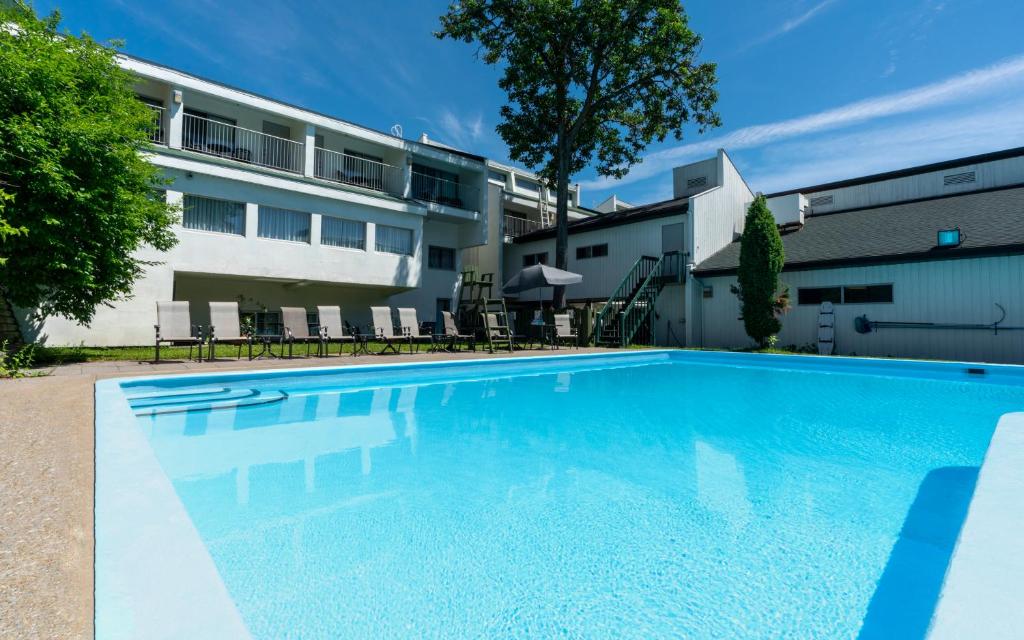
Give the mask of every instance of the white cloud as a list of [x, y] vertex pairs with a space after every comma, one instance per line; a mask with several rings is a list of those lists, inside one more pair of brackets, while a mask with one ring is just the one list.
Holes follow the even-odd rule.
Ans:
[[836, 2], [838, 0], [824, 0], [816, 4], [803, 13], [788, 20], [775, 29], [763, 35], [755, 40], [745, 48], [749, 48], [767, 42], [776, 38], [782, 36], [799, 27]]
[[463, 149], [471, 148], [483, 135], [483, 123], [482, 114], [478, 113], [467, 118], [460, 117], [450, 109], [443, 108], [437, 125], [445, 139], [441, 141]]
[[1009, 82], [1024, 79], [1024, 55], [1005, 60], [993, 65], [965, 72], [942, 81], [887, 95], [863, 100], [836, 108], [787, 120], [742, 128], [725, 135], [648, 154], [642, 164], [633, 168], [627, 176], [617, 181], [605, 177], [582, 182], [584, 188], [599, 190], [609, 189], [636, 182], [667, 171], [672, 167], [713, 154], [719, 147], [734, 151], [758, 147], [799, 136], [837, 129], [878, 119], [919, 111], [976, 97], [983, 93], [1005, 88]]
[[955, 114], [949, 114], [867, 130], [788, 143], [764, 153], [757, 167], [747, 173], [746, 177], [754, 189], [767, 192], [800, 187], [912, 166], [1024, 144], [1024, 98], [995, 105], [986, 105]]

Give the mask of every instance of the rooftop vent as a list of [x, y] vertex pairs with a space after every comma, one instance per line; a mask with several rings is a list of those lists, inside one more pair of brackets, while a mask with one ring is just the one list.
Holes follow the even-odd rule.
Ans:
[[698, 187], [704, 187], [707, 183], [707, 177], [705, 176], [695, 178], [691, 178], [687, 180], [687, 189], [690, 189]]
[[976, 181], [976, 172], [973, 171], [959, 173], [946, 175], [943, 178], [943, 182], [944, 186], [948, 186], [973, 183]]
[[811, 207], [829, 206], [834, 204], [834, 195], [828, 195], [818, 196], [810, 198], [808, 202]]

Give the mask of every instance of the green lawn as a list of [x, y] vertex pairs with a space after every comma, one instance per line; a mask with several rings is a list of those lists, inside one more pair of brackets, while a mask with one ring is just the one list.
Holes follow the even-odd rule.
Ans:
[[[32, 366], [45, 366], [100, 361], [153, 361], [155, 354], [154, 346], [136, 347], [129, 346], [121, 347], [54, 347], [36, 346]], [[161, 360], [186, 360], [189, 355], [189, 347], [161, 346]], [[238, 352], [236, 345], [222, 345], [217, 348], [217, 359], [234, 358]], [[306, 345], [295, 345], [293, 353], [297, 356], [304, 356], [306, 352]], [[333, 344], [329, 346], [331, 355], [337, 354], [339, 345]], [[350, 353], [353, 345], [342, 345], [345, 353]], [[275, 354], [280, 353], [280, 346], [275, 344], [273, 348]], [[208, 357], [208, 349], [204, 345], [203, 358]], [[243, 346], [242, 359], [247, 357], [247, 350]], [[311, 345], [311, 355], [316, 353], [316, 345]], [[254, 344], [254, 351], [258, 352], [260, 347]], [[197, 357], [197, 350], [193, 349], [193, 357]]]

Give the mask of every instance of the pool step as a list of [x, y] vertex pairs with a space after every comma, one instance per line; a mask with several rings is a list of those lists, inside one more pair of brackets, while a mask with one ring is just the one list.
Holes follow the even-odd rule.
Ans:
[[137, 396], [129, 398], [130, 405], [137, 416], [148, 416], [173, 413], [227, 409], [273, 403], [281, 401], [288, 397], [287, 393], [277, 390], [260, 391], [255, 389], [221, 388], [212, 387], [184, 391]]

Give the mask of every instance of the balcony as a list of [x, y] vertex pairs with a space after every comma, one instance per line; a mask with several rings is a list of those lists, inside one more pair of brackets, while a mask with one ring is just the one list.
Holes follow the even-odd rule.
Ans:
[[304, 152], [304, 144], [299, 142], [226, 123], [216, 120], [185, 113], [182, 124], [182, 148], [206, 154], [275, 169], [301, 174], [303, 170]]
[[411, 172], [411, 196], [414, 199], [463, 209], [476, 210], [479, 200], [479, 190], [452, 180], [415, 171]]
[[503, 215], [503, 235], [508, 238], [513, 238], [545, 228], [539, 220], [532, 220], [515, 216]]
[[167, 144], [166, 131], [164, 126], [165, 118], [164, 119], [165, 108], [161, 106], [150, 104], [145, 105], [151, 109], [153, 119], [150, 130], [150, 141], [157, 144]]
[[318, 147], [315, 151], [314, 161], [315, 165], [314, 175], [319, 178], [345, 184], [357, 186], [401, 197], [404, 191], [404, 176], [401, 168], [380, 162]]

